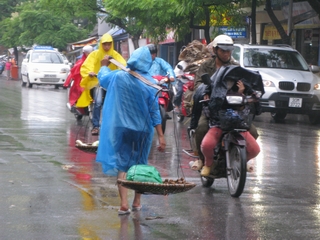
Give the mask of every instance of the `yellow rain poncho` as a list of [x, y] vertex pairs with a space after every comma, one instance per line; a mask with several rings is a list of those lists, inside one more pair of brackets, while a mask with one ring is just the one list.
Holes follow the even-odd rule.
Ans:
[[[99, 48], [88, 55], [87, 59], [85, 61], [82, 65], [80, 71], [82, 78], [80, 85], [82, 87], [85, 89], [78, 100], [76, 104], [77, 107], [86, 107], [91, 104], [92, 98], [90, 94], [90, 90], [99, 84], [97, 77], [90, 77], [89, 74], [91, 72], [98, 74], [101, 66], [101, 61], [107, 54], [126, 67], [126, 61], [118, 52], [114, 50], [114, 45], [112, 36], [106, 32], [101, 38], [99, 44]], [[102, 44], [106, 42], [113, 42], [109, 51], [104, 51]], [[119, 68], [110, 62], [109, 69], [115, 70]]]

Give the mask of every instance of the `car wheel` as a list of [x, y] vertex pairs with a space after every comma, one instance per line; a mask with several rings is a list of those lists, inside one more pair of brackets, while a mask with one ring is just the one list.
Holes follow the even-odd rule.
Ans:
[[27, 77], [27, 81], [26, 85], [28, 88], [32, 88], [33, 84], [31, 83], [30, 82], [29, 77]]
[[54, 87], [55, 89], [59, 89], [59, 85], [54, 85]]
[[21, 86], [24, 87], [26, 86], [26, 82], [23, 82], [23, 80], [21, 80]]
[[283, 121], [285, 118], [287, 114], [286, 112], [274, 112], [272, 113], [271, 114], [272, 118], [277, 122], [279, 121]]
[[310, 114], [309, 116], [309, 120], [310, 124], [314, 125], [320, 123], [320, 115], [318, 114]]

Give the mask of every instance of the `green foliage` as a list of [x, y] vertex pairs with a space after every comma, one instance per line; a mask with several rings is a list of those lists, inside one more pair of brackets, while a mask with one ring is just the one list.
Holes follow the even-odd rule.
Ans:
[[224, 21], [222, 14], [224, 13], [228, 13], [230, 17], [228, 24], [234, 24], [231, 26], [243, 26], [244, 22], [242, 13], [239, 10], [239, 6], [233, 2], [229, 2], [224, 0], [217, 0], [213, 2], [212, 0], [149, 0], [104, 0], [105, 8], [109, 15], [106, 19], [109, 21], [112, 19], [121, 19], [125, 21], [121, 27], [125, 29], [129, 34], [133, 35], [137, 32], [142, 32], [156, 41], [160, 41], [165, 40], [168, 30], [172, 29], [175, 30], [176, 40], [180, 40], [184, 38], [184, 36], [192, 31], [192, 28], [200, 28], [204, 26], [206, 18], [205, 11], [207, 8], [211, 12], [209, 17], [212, 19], [215, 15], [216, 17], [215, 24], [221, 26]]
[[[35, 44], [42, 45], [50, 45], [60, 49], [60, 50], [64, 50], [69, 42], [74, 42], [88, 37], [88, 33], [92, 30], [96, 23], [96, 0], [48, 0], [26, 1], [20, 1], [16, 0], [16, 5], [11, 5], [6, 7], [6, 11], [11, 11], [6, 16], [0, 23], [0, 43], [6, 47], [23, 46], [31, 46]], [[73, 19], [82, 20], [80, 28], [77, 24], [73, 23]], [[0, 7], [1, 5], [4, 0], [0, 0]]]

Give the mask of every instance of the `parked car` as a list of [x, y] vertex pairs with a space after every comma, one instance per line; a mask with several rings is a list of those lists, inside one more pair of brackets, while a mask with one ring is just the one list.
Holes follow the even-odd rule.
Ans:
[[304, 114], [309, 116], [310, 123], [315, 124], [320, 122], [320, 78], [316, 75], [320, 70], [318, 66], [309, 66], [303, 57], [298, 51], [287, 45], [269, 46], [242, 44], [236, 44], [232, 56], [242, 67], [257, 71], [261, 74], [264, 83], [265, 93], [261, 99], [262, 112], [270, 112], [272, 117], [276, 122], [284, 120], [287, 114]]
[[30, 50], [29, 50], [22, 62], [21, 69], [22, 82], [22, 86], [26, 86], [32, 88], [33, 84], [42, 85], [54, 85], [56, 89], [63, 85], [66, 80], [70, 70], [70, 66], [64, 60], [62, 56], [58, 51], [53, 48], [49, 46], [37, 46]]

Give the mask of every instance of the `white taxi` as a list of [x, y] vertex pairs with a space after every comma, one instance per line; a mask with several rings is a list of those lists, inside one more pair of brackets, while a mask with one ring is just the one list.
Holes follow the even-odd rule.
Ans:
[[60, 86], [62, 87], [67, 78], [70, 71], [70, 67], [64, 60], [60, 53], [51, 46], [36, 46], [31, 50], [29, 50], [22, 62], [21, 70], [22, 82], [22, 86], [26, 86], [32, 88], [33, 84], [40, 85], [54, 85], [57, 90]]

